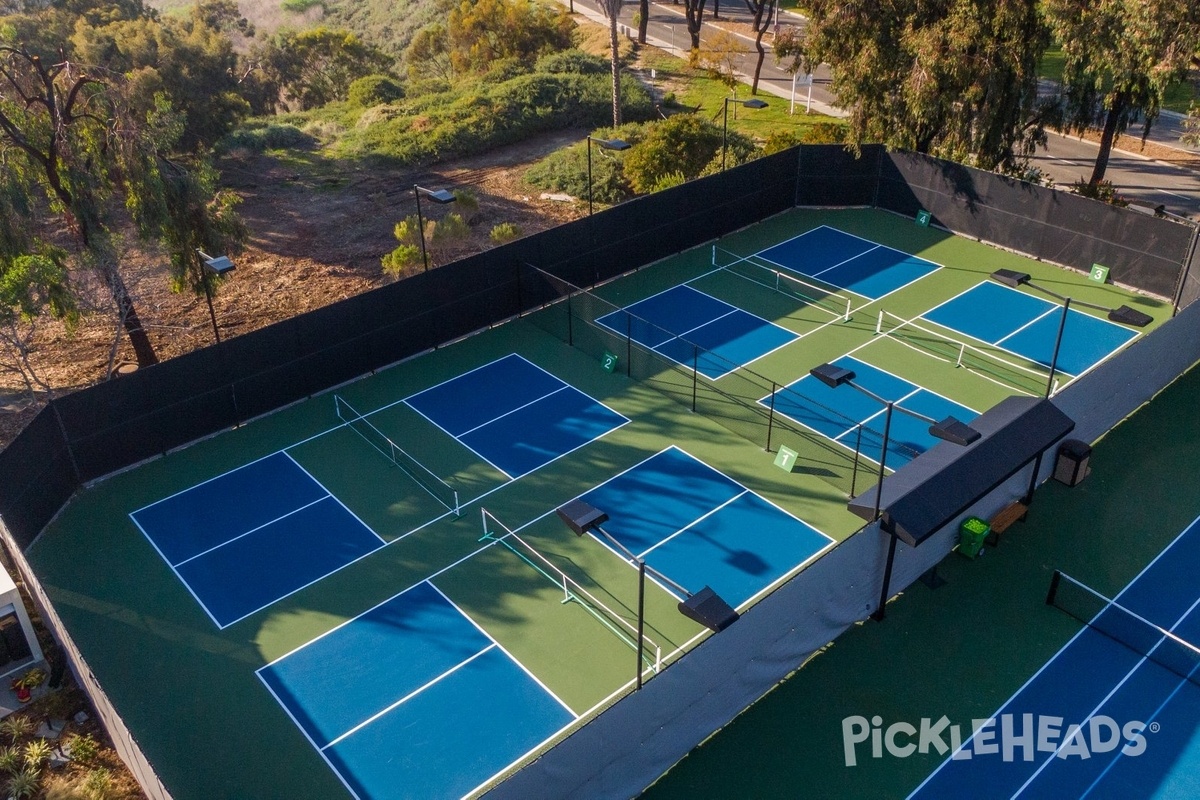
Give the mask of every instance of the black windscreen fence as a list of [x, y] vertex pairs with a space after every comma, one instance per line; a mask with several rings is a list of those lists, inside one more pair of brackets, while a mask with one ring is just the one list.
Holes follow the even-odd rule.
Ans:
[[1200, 227], [1198, 227], [1193, 236], [1187, 265], [1181, 277], [1176, 296], [1176, 310], [1185, 308], [1192, 304], [1200, 295]]
[[0, 453], [0, 516], [10, 531], [23, 547], [31, 543], [41, 529], [71, 496], [79, 485], [69, 451], [53, 402], [41, 410], [14, 441]]
[[880, 145], [865, 145], [856, 153], [841, 145], [804, 145], [797, 149], [797, 163], [795, 190], [795, 206], [874, 206], [880, 170], [881, 160], [886, 157], [886, 149]]
[[1097, 263], [1109, 268], [1111, 280], [1167, 298], [1173, 298], [1187, 259], [1194, 227], [983, 171], [917, 154], [892, 152], [882, 159], [877, 206], [911, 217], [921, 210], [931, 211], [933, 223], [960, 234], [991, 242], [1038, 258], [1086, 271]]

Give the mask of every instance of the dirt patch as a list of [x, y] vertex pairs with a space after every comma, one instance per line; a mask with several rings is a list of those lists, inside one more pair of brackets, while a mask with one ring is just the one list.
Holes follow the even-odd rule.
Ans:
[[[493, 247], [488, 234], [500, 222], [514, 223], [526, 236], [587, 213], [582, 204], [544, 200], [521, 177], [527, 166], [552, 151], [583, 138], [586, 131], [567, 130], [433, 169], [413, 170], [370, 168], [327, 161], [312, 153], [301, 159], [243, 153], [231, 155], [220, 163], [224, 184], [244, 197], [240, 210], [252, 233], [248, 248], [234, 259], [238, 267], [216, 292], [213, 305], [222, 338], [231, 338], [391, 282], [381, 269], [380, 258], [395, 247], [394, 223], [416, 211], [412, 185], [471, 190], [480, 201], [468, 239], [430, 252], [433, 266]], [[136, 359], [125, 337], [116, 331], [110, 301], [92, 276], [74, 276], [88, 311], [73, 332], [56, 323], [45, 324], [35, 338], [31, 360], [40, 377], [61, 394], [108, 378], [110, 366], [132, 365]], [[153, 248], [133, 246], [124, 253], [121, 270], [160, 359], [165, 360], [211, 344], [215, 335], [204, 295], [171, 293], [165, 255]], [[18, 377], [0, 373], [0, 447], [8, 443], [34, 416], [45, 396], [32, 404]], [[423, 204], [424, 213], [437, 217], [446, 210]]]

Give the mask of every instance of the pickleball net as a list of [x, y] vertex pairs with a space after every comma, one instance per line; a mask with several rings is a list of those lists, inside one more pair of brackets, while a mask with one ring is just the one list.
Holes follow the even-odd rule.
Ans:
[[[1045, 396], [1050, 379], [1050, 371], [1039, 363], [1021, 360], [1012, 354], [1001, 355], [997, 348], [990, 349], [971, 344], [919, 323], [914, 319], [907, 319], [880, 309], [877, 316], [875, 334], [888, 336], [898, 343], [922, 354], [973, 372], [994, 383], [1034, 396]], [[1050, 395], [1057, 391], [1059, 382], [1056, 376]]]
[[720, 270], [773, 290], [804, 303], [821, 309], [836, 319], [847, 322], [851, 319], [852, 299], [841, 294], [831, 287], [807, 280], [792, 272], [786, 271], [756, 256], [741, 256], [713, 245], [712, 250], [712, 264]]
[[1171, 631], [1151, 622], [1061, 571], [1055, 570], [1046, 602], [1137, 653], [1195, 684], [1200, 685], [1200, 649]]
[[394, 442], [348, 403], [344, 398], [334, 393], [336, 412], [345, 425], [358, 434], [369, 444], [455, 515], [462, 515], [458, 491]]

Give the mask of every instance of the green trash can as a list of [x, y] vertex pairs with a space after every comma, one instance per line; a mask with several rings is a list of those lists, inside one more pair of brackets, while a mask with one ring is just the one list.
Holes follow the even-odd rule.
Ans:
[[986, 539], [990, 533], [990, 525], [985, 521], [976, 517], [969, 517], [960, 524], [960, 541], [957, 549], [960, 554], [968, 558], [975, 558], [980, 552]]

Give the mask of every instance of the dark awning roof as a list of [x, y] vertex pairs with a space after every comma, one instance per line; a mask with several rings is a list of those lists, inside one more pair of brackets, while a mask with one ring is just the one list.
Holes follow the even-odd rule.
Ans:
[[[969, 423], [982, 437], [966, 448], [943, 441], [884, 479], [881, 504], [883, 526], [911, 546], [916, 546], [962, 513], [975, 502], [1013, 475], [1074, 428], [1074, 422], [1046, 399], [1016, 396], [1006, 399]], [[872, 486], [849, 502], [849, 510], [869, 521], [874, 517], [876, 487]]]

